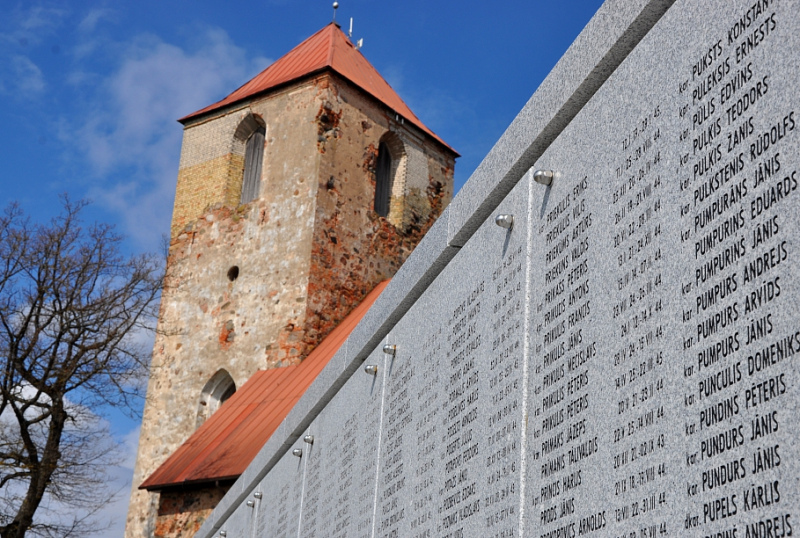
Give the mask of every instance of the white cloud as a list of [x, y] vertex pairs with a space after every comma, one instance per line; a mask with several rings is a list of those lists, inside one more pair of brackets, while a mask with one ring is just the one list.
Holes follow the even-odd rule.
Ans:
[[101, 19], [108, 19], [114, 12], [107, 8], [95, 8], [90, 10], [88, 14], [82, 19], [78, 26], [78, 31], [82, 33], [89, 33], [94, 31]]
[[82, 87], [89, 87], [92, 85], [97, 85], [102, 83], [102, 77], [96, 73], [90, 71], [76, 70], [67, 74], [65, 81], [67, 85], [79, 89]]
[[45, 30], [49, 30], [54, 28], [59, 25], [68, 12], [63, 9], [48, 7], [39, 5], [31, 7], [21, 14], [19, 26], [21, 30], [28, 32], [35, 32], [40, 33]]
[[38, 6], [31, 6], [21, 10], [10, 11], [0, 22], [0, 92], [11, 94], [16, 98], [27, 100], [38, 97], [46, 88], [45, 78], [41, 69], [30, 57], [36, 46], [49, 36], [61, 25], [68, 14], [67, 10]]
[[45, 88], [45, 84], [44, 77], [40, 68], [32, 61], [28, 57], [20, 55], [13, 55], [10, 60], [10, 65], [11, 77], [9, 80], [12, 87], [7, 89], [15, 91], [20, 97], [31, 97], [39, 94], [43, 92]]
[[381, 73], [383, 77], [395, 91], [399, 95], [403, 95], [406, 93], [404, 85], [405, 79], [404, 68], [397, 64], [390, 64], [382, 68]]
[[90, 61], [99, 57], [103, 58], [107, 55], [114, 53], [121, 44], [116, 42], [110, 37], [107, 26], [103, 28], [103, 23], [118, 22], [118, 12], [107, 8], [95, 8], [88, 11], [77, 24], [76, 41], [69, 49], [68, 53], [76, 62], [85, 61]]
[[134, 469], [137, 452], [140, 433], [140, 428], [138, 425], [136, 428], [131, 430], [123, 437], [122, 442], [124, 453], [123, 452], [124, 457], [120, 460], [119, 467], [120, 467], [132, 473]]
[[38, 44], [47, 36], [51, 35], [62, 23], [69, 14], [67, 10], [38, 5], [34, 5], [22, 10], [15, 10], [5, 16], [0, 23], [3, 30], [0, 34], [0, 42], [17, 45], [25, 47]]
[[[92, 106], [78, 125], [68, 122], [68, 128], [62, 132], [62, 139], [78, 145], [79, 150], [88, 162], [95, 177], [104, 179], [103, 183], [95, 182], [88, 194], [91, 198], [119, 215], [124, 222], [125, 232], [149, 249], [157, 248], [160, 236], [168, 231], [183, 129], [175, 120], [225, 96], [270, 62], [264, 58], [249, 60], [244, 50], [236, 46], [224, 31], [217, 29], [206, 29], [198, 42], [203, 44], [193, 50], [167, 43], [155, 36], [140, 36], [126, 47], [117, 67], [91, 99]], [[71, 82], [79, 83], [92, 75], [77, 70]]]

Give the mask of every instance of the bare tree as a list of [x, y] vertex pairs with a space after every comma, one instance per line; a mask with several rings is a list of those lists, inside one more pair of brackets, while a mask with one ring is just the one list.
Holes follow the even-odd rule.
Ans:
[[[64, 198], [62, 214], [45, 225], [31, 225], [16, 205], [9, 206], [0, 217], [0, 418], [0, 538], [21, 538], [28, 533], [39, 536], [83, 536], [99, 530], [93, 516], [108, 499], [106, 472], [115, 448], [98, 413], [112, 405], [129, 409], [133, 399], [141, 396], [149, 351], [137, 343], [143, 330], [155, 321], [161, 278], [161, 265], [154, 256], [125, 256], [120, 253], [121, 239], [109, 225], [83, 226], [79, 216], [86, 203], [73, 203]], [[49, 507], [51, 513], [42, 517]]]

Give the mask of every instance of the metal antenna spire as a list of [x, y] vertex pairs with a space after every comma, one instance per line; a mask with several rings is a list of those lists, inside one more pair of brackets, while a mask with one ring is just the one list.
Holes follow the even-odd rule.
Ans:
[[339, 5], [340, 4], [336, 1], [334, 1], [332, 5], [333, 9], [333, 22], [337, 21], [336, 20], [336, 10], [338, 9]]
[[[351, 16], [350, 20], [350, 24], [349, 28], [348, 37], [352, 43], [353, 27], [353, 19]], [[355, 49], [358, 50], [363, 46], [363, 38], [360, 38], [355, 44]]]

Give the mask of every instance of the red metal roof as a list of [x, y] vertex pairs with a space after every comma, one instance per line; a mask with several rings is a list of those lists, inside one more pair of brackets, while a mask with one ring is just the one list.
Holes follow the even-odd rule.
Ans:
[[303, 394], [337, 351], [386, 286], [389, 280], [381, 283], [298, 365], [257, 372], [238, 390], [153, 473], [140, 485], [138, 489], [158, 490], [166, 487], [238, 478]]
[[188, 120], [316, 73], [329, 69], [334, 71], [371, 95], [405, 119], [431, 136], [455, 153], [453, 149], [423, 124], [335, 23], [331, 23], [315, 33], [248, 82], [222, 100], [178, 120], [183, 123]]

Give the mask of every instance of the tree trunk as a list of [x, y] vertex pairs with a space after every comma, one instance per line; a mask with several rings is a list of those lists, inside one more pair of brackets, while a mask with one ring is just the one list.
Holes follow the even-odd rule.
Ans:
[[60, 398], [53, 401], [51, 421], [47, 441], [43, 450], [40, 463], [32, 469], [31, 479], [24, 499], [13, 521], [8, 525], [0, 528], [0, 538], [24, 538], [27, 531], [33, 523], [33, 518], [44, 496], [47, 485], [58, 466], [59, 454], [59, 448], [63, 431], [67, 416], [63, 408], [62, 400]]

